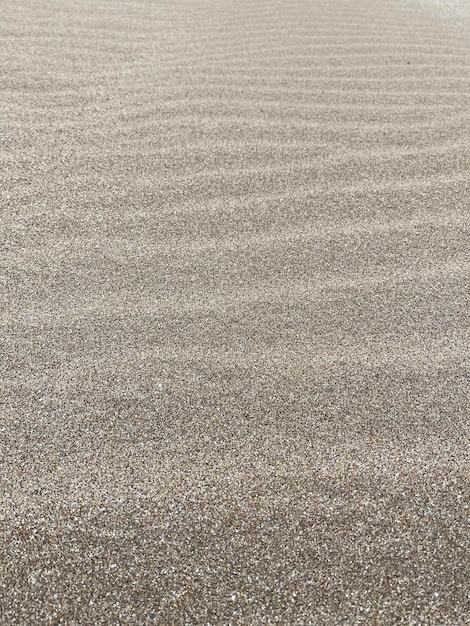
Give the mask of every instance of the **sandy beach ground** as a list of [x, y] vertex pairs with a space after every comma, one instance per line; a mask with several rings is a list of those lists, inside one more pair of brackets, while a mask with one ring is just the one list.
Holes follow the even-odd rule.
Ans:
[[469, 399], [470, 19], [443, 3], [405, 0], [183, 0], [79, 0], [3, 0], [1, 8], [1, 210], [0, 609], [1, 625], [306, 624], [458, 626], [470, 623]]

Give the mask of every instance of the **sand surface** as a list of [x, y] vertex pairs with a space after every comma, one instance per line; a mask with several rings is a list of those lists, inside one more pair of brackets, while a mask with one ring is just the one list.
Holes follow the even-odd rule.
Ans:
[[1, 625], [306, 624], [457, 626], [470, 623], [469, 431], [470, 295], [470, 22], [464, 15], [421, 0], [158, 0], [3, 0], [1, 8], [1, 223], [0, 618]]

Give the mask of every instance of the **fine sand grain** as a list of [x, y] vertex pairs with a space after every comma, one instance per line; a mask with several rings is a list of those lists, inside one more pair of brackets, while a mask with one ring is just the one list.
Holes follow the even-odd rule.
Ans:
[[470, 19], [444, 2], [417, 0], [4, 0], [1, 5], [1, 224], [0, 617], [1, 625], [304, 624], [460, 626], [470, 623], [469, 427], [470, 303]]

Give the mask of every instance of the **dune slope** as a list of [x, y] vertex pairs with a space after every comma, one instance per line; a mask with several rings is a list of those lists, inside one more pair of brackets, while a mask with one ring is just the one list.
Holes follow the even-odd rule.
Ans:
[[469, 357], [470, 49], [469, 22], [411, 1], [378, 0], [146, 1], [8, 0], [2, 3], [1, 290], [2, 401], [0, 415], [2, 543], [0, 620], [2, 624], [434, 624], [455, 626], [469, 621]]

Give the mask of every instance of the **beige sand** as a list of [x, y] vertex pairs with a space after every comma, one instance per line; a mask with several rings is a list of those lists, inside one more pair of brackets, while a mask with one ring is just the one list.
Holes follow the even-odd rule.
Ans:
[[469, 546], [469, 374], [470, 32], [467, 20], [409, 0], [217, 0], [152, 2], [143, 0], [5, 0], [1, 6], [2, 188], [2, 304], [1, 513], [1, 625], [189, 624], [384, 624], [455, 625], [470, 623]]

